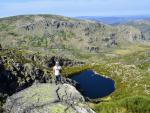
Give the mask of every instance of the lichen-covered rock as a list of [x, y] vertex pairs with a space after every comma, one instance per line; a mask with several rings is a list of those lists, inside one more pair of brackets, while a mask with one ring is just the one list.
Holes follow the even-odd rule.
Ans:
[[[64, 66], [69, 66], [74, 65], [83, 64], [83, 62], [79, 62], [65, 58], [53, 56], [42, 56], [37, 53], [28, 52], [24, 50], [16, 49], [18, 50], [10, 49], [2, 49], [4, 50], [0, 51], [0, 98], [5, 99], [7, 95], [8, 96], [12, 96], [11, 95], [24, 89], [31, 86], [34, 83], [49, 83], [53, 82], [52, 69], [51, 67], [53, 66], [56, 60], [59, 60], [61, 65]], [[63, 78], [62, 76], [61, 83], [67, 83], [72, 85], [76, 87], [76, 89], [79, 85], [76, 82], [71, 80], [67, 78]]]
[[15, 94], [10, 97], [6, 100], [6, 104], [4, 106], [4, 113], [96, 113], [86, 105], [83, 103], [85, 102], [84, 98], [76, 89], [76, 88], [68, 84], [59, 84], [59, 85], [44, 83], [46, 84], [35, 84], [30, 87]]

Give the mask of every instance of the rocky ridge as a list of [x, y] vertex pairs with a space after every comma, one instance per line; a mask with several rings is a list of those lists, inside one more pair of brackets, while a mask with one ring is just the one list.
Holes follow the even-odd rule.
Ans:
[[[53, 81], [52, 74], [52, 66], [53, 66], [55, 61], [58, 60], [59, 60], [61, 65], [63, 66], [67, 66], [80, 65], [84, 64], [83, 62], [70, 60], [70, 59], [59, 57], [54, 56], [52, 57], [44, 56], [46, 57], [39, 56], [35, 54], [27, 53], [24, 54], [22, 51], [16, 50], [8, 50], [2, 49], [4, 50], [0, 51], [0, 98], [6, 98], [6, 97], [11, 95], [16, 92], [20, 91], [30, 86], [34, 83], [50, 83]], [[63, 83], [67, 83], [77, 86], [77, 84], [69, 79], [65, 78], [63, 78], [62, 81]]]
[[85, 103], [85, 99], [84, 98], [76, 89], [76, 88], [68, 84], [62, 84], [56, 85], [52, 83], [53, 84], [48, 84], [35, 84], [28, 88], [22, 91], [15, 94], [8, 98], [5, 105], [4, 106], [4, 113], [59, 113], [96, 113], [86, 105], [83, 103]]
[[11, 44], [12, 47], [25, 47], [30, 50], [41, 51], [47, 52], [56, 52], [58, 49], [61, 53], [63, 51], [76, 50], [86, 52], [93, 52], [97, 53], [102, 50], [108, 48], [114, 48], [120, 46], [118, 45], [126, 46], [126, 44], [133, 44], [140, 43], [144, 41], [149, 41], [149, 36], [147, 35], [139, 29], [132, 26], [123, 25], [117, 26], [111, 26], [91, 21], [86, 21], [69, 18], [64, 17], [60, 16], [48, 15], [30, 15], [28, 16], [19, 16], [0, 19], [0, 41], [3, 42], [3, 46], [8, 48]]

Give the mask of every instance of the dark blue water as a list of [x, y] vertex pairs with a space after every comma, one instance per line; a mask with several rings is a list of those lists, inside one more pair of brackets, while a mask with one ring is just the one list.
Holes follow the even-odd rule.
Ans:
[[73, 80], [74, 80], [80, 84], [80, 87], [82, 91], [81, 92], [83, 95], [92, 99], [100, 98], [103, 97], [107, 96], [112, 93], [115, 89], [114, 85], [114, 81], [108, 78], [103, 77], [99, 75], [95, 74], [94, 73], [92, 70], [88, 70], [84, 71], [79, 74], [72, 77], [70, 78]]

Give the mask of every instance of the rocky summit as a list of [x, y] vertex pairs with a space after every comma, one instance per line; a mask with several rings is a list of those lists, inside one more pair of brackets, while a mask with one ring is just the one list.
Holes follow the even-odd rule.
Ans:
[[96, 113], [86, 105], [84, 104], [85, 102], [84, 98], [76, 89], [76, 88], [68, 84], [56, 85], [52, 83], [53, 84], [48, 84], [35, 84], [32, 86], [13, 95], [6, 100], [6, 104], [4, 106], [4, 113]]

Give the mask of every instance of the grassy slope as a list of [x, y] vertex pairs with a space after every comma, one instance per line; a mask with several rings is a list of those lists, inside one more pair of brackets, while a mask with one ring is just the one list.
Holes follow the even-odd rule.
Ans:
[[[136, 113], [148, 113], [150, 110], [150, 105], [149, 107], [150, 99], [150, 82], [149, 84], [150, 78], [150, 70], [149, 72], [150, 64], [150, 47], [146, 46], [136, 45], [133, 50], [133, 46], [131, 47], [126, 48], [127, 52], [123, 53], [124, 49], [124, 48], [105, 53], [104, 55], [97, 55], [95, 54], [94, 58], [98, 57], [97, 58], [96, 62], [92, 61], [94, 63], [80, 67], [73, 67], [64, 69], [64, 72], [70, 74], [78, 73], [80, 71], [87, 69], [92, 69], [98, 73], [99, 73], [104, 76], [108, 77], [114, 80], [115, 80], [115, 85], [116, 89], [112, 94], [107, 97], [101, 98], [102, 102], [96, 104], [90, 103], [88, 104], [99, 113], [129, 113], [127, 112]], [[88, 60], [90, 60], [93, 58], [89, 57], [92, 58]]]

